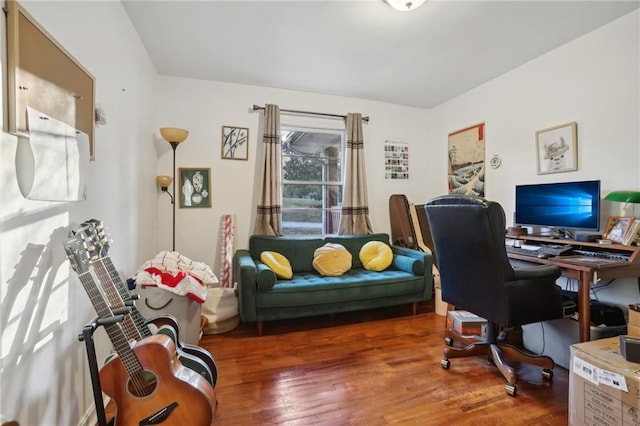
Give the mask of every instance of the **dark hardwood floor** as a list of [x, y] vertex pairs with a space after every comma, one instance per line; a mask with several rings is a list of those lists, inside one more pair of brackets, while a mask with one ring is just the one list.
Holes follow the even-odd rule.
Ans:
[[452, 359], [450, 370], [441, 369], [440, 362], [444, 345], [444, 317], [435, 315], [432, 302], [420, 306], [418, 315], [412, 316], [410, 306], [266, 323], [263, 337], [256, 337], [255, 324], [245, 324], [226, 334], [205, 336], [200, 344], [214, 355], [219, 369], [219, 379], [216, 390], [219, 403], [216, 419], [218, 425], [336, 425], [343, 424], [366, 425], [404, 424], [455, 425], [567, 425], [568, 372], [559, 366], [555, 368], [553, 381], [550, 385], [543, 382], [539, 369], [523, 366], [518, 386], [518, 397], [506, 395], [504, 382], [496, 367], [487, 363], [484, 357]]
[[255, 324], [242, 324], [231, 332], [219, 335], [204, 336], [199, 344], [212, 353], [217, 363], [219, 375], [216, 391], [219, 403], [216, 415], [216, 425], [376, 425], [399, 424], [430, 425], [567, 425], [568, 372], [559, 366], [554, 369], [553, 383], [544, 383], [539, 369], [523, 365], [519, 371], [518, 396], [510, 398], [505, 391], [505, 383], [496, 367], [488, 363], [484, 357], [452, 359], [450, 370], [441, 369], [440, 362], [444, 345], [444, 317], [434, 314], [433, 303], [420, 304], [417, 316], [411, 315], [412, 309], [410, 305], [367, 311], [265, 323], [264, 336], [256, 336]]

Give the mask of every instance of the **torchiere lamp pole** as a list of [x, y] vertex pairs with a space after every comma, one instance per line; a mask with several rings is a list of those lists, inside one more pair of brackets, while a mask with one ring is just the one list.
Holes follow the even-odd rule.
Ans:
[[176, 150], [179, 144], [183, 142], [187, 137], [189, 133], [187, 130], [176, 128], [166, 127], [160, 129], [160, 133], [165, 140], [170, 143], [173, 151], [173, 167], [172, 171], [173, 175], [173, 195], [172, 200], [173, 208], [172, 231], [173, 238], [172, 243], [172, 250], [175, 251], [175, 233], [176, 227], [175, 220], [176, 207], [175, 203], [176, 189], [176, 181], [175, 177], [176, 171]]

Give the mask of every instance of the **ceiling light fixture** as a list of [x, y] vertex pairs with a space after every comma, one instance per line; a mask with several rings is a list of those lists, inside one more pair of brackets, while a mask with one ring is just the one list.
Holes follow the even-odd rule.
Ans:
[[395, 9], [399, 11], [411, 11], [416, 9], [424, 4], [426, 0], [383, 0], [388, 4]]

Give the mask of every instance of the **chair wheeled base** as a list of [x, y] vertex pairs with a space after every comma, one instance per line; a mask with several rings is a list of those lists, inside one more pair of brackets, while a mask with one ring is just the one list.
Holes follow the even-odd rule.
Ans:
[[[461, 335], [451, 328], [447, 329], [445, 340], [447, 346], [444, 350], [444, 356], [441, 362], [442, 368], [448, 370], [451, 364], [449, 359], [456, 358], [484, 355], [490, 363], [496, 365], [506, 380], [506, 391], [509, 396], [517, 396], [517, 375], [515, 369], [507, 363], [506, 359], [513, 361], [537, 366], [542, 368], [542, 375], [544, 380], [552, 380], [555, 363], [549, 356], [531, 354], [524, 351], [511, 344], [505, 343], [507, 333], [501, 333], [498, 337], [495, 325], [488, 324], [486, 339], [473, 335]], [[460, 341], [465, 347], [453, 347], [454, 341]]]

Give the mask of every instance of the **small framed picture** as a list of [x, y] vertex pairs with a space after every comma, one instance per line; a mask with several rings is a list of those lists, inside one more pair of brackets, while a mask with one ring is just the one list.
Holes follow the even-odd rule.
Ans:
[[613, 242], [620, 243], [624, 243], [624, 239], [627, 233], [631, 227], [634, 221], [634, 217], [628, 217], [610, 216], [604, 232], [603, 237]]
[[228, 126], [222, 126], [222, 149], [221, 154], [223, 159], [244, 160], [248, 160], [248, 145], [249, 129], [247, 128]]
[[537, 131], [536, 136], [537, 164], [537, 170], [538, 174], [556, 173], [577, 170], [577, 126], [576, 122], [568, 123]]
[[179, 193], [175, 196], [179, 199], [179, 208], [211, 207], [210, 168], [179, 168], [179, 188], [175, 191]]

